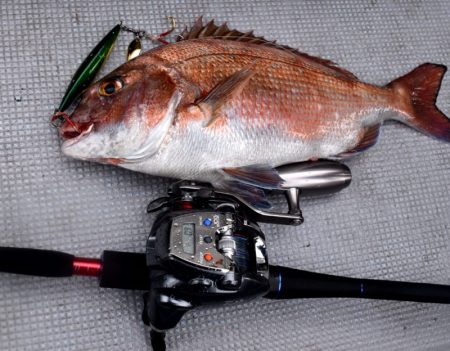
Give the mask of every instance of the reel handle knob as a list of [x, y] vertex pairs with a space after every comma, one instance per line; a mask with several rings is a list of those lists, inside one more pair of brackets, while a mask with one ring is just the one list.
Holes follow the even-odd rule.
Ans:
[[293, 188], [299, 189], [303, 194], [312, 195], [328, 194], [337, 192], [343, 189], [349, 185], [352, 179], [350, 169], [345, 165], [336, 161], [326, 160], [313, 161], [294, 163], [276, 167], [278, 174], [283, 181], [282, 188], [288, 191]]

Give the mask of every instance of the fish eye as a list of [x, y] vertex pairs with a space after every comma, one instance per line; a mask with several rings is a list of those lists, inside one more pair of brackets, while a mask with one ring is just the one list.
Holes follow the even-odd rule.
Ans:
[[117, 78], [113, 78], [105, 81], [100, 84], [98, 91], [100, 95], [105, 96], [110, 96], [116, 93], [122, 89], [123, 85], [123, 83], [121, 79]]

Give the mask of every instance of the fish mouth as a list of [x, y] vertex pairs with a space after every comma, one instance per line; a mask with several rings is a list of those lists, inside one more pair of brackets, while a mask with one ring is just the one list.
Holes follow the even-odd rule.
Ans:
[[50, 123], [58, 129], [59, 134], [64, 141], [78, 139], [82, 136], [88, 134], [92, 129], [94, 123], [91, 120], [90, 123], [82, 122], [81, 123], [76, 121], [67, 113], [63, 111], [56, 111], [52, 117]]
[[82, 138], [89, 134], [93, 130], [94, 124], [92, 123], [88, 125], [87, 125], [82, 128], [79, 127], [77, 128], [72, 127], [74, 126], [68, 125], [61, 127], [59, 131], [60, 135], [64, 141], [64, 147], [68, 147], [73, 145], [79, 141]]

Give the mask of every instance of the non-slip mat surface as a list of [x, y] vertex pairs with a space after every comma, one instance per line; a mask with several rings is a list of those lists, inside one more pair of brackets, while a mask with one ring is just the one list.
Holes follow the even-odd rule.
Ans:
[[[122, 18], [126, 24], [157, 33], [166, 30], [165, 15], [173, 15], [181, 25], [192, 23], [198, 15], [223, 21], [242, 31], [254, 29], [257, 34], [336, 61], [365, 81], [383, 85], [426, 61], [450, 65], [450, 3], [446, 1], [263, 1], [250, 0], [168, 1], [20, 1], [0, 1], [0, 245], [20, 246], [62, 250], [81, 256], [98, 256], [104, 248], [142, 252], [153, 217], [145, 214], [145, 205], [154, 197], [164, 194], [168, 180], [130, 172], [118, 168], [68, 159], [59, 150], [59, 139], [48, 121], [76, 68], [99, 39]], [[377, 146], [349, 163], [354, 179], [350, 187], [338, 195], [305, 199], [302, 204], [306, 221], [300, 228], [264, 225], [272, 263], [333, 274], [450, 284], [450, 146], [395, 123], [387, 123]], [[450, 306], [380, 301], [340, 300], [267, 301], [262, 300], [197, 310], [187, 314], [177, 328], [168, 333], [168, 350], [323, 350], [449, 350]], [[79, 278], [58, 280], [8, 275], [0, 275], [0, 351], [61, 350], [149, 350], [147, 332], [140, 320], [142, 305], [140, 294], [126, 291], [100, 290], [95, 280]], [[124, 62], [124, 53], [132, 35], [121, 35], [104, 73]], [[450, 79], [445, 77], [437, 104], [445, 113], [450, 114]]]

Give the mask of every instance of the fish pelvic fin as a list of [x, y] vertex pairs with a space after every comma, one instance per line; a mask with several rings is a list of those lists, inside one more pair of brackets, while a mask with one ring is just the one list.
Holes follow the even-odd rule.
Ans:
[[249, 203], [258, 208], [265, 209], [269, 209], [273, 206], [267, 199], [263, 189], [272, 190], [279, 189], [284, 181], [279, 175], [277, 170], [268, 164], [257, 164], [248, 166], [229, 168], [223, 168], [221, 171], [222, 176], [220, 180], [213, 185], [220, 188], [236, 194]]
[[253, 186], [266, 189], [279, 189], [282, 183], [283, 183], [283, 179], [279, 175], [277, 170], [269, 165], [258, 164], [256, 165], [251, 165], [242, 167], [232, 168], [227, 168], [221, 169], [224, 173], [238, 181]]
[[218, 188], [239, 196], [246, 201], [257, 208], [266, 210], [272, 208], [272, 204], [268, 200], [264, 191], [264, 190], [257, 187], [249, 184], [243, 183], [237, 180], [224, 180], [218, 184], [214, 184]]
[[436, 106], [436, 101], [437, 97], [443, 77], [447, 69], [446, 66], [429, 63], [424, 63], [409, 73], [389, 83], [386, 87], [394, 90], [395, 97], [405, 105], [401, 108], [406, 112], [406, 117], [399, 118], [399, 121], [408, 125], [423, 133], [444, 141], [450, 142], [450, 119], [443, 114]]

